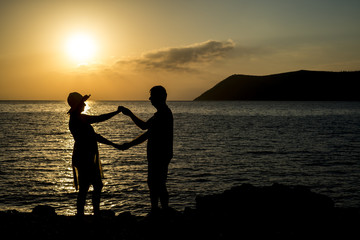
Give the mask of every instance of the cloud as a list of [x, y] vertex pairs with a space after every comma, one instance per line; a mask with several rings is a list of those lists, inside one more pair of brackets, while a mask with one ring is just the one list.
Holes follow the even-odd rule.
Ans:
[[116, 63], [117, 67], [130, 66], [137, 68], [146, 69], [150, 70], [154, 69], [173, 70], [190, 70], [198, 64], [210, 63], [216, 60], [221, 59], [229, 52], [235, 48], [235, 43], [231, 40], [223, 41], [219, 41], [210, 40], [203, 42], [190, 45], [182, 47], [178, 47], [162, 49], [149, 52], [145, 53], [139, 58], [121, 60]]

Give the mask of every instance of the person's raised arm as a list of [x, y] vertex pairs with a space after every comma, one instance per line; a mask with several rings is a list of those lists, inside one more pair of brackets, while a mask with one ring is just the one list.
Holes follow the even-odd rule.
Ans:
[[119, 107], [123, 113], [125, 115], [129, 116], [136, 125], [143, 130], [145, 130], [149, 128], [149, 126], [148, 122], [146, 122], [140, 119], [136, 116], [127, 108], [123, 107]]
[[118, 110], [116, 111], [105, 114], [100, 115], [96, 116], [94, 116], [86, 115], [86, 121], [90, 123], [90, 124], [95, 123], [102, 122], [107, 120], [111, 118], [121, 112], [122, 108], [123, 107], [118, 107]]

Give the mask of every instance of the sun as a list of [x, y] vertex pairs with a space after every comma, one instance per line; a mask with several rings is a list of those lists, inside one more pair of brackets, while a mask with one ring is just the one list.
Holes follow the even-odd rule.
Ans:
[[97, 50], [97, 46], [96, 43], [94, 39], [91, 35], [85, 34], [74, 34], [69, 37], [66, 42], [66, 51], [68, 55], [71, 59], [72, 60], [78, 64], [86, 64], [93, 60], [95, 56]]

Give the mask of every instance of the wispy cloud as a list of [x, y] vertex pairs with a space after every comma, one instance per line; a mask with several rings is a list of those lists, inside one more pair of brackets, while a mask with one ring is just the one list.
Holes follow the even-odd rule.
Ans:
[[129, 65], [136, 68], [147, 69], [180, 70], [191, 70], [193, 66], [199, 64], [210, 63], [219, 59], [223, 58], [228, 52], [232, 51], [235, 47], [235, 43], [231, 40], [223, 41], [219, 41], [209, 40], [204, 42], [194, 44], [182, 47], [177, 47], [162, 49], [157, 50], [145, 53], [141, 57], [130, 59], [120, 60], [115, 64], [119, 67], [126, 66], [128, 67]]

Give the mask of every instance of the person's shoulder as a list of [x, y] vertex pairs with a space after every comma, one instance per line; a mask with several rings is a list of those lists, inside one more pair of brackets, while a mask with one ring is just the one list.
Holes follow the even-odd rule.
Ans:
[[167, 115], [171, 115], [172, 118], [172, 112], [170, 108], [168, 106], [166, 109], [166, 113]]
[[86, 122], [90, 120], [92, 116], [85, 114], [79, 114], [78, 117], [79, 120], [82, 121]]
[[172, 113], [172, 112], [170, 108], [169, 107], [165, 107], [161, 109], [154, 114], [154, 116], [158, 116], [165, 117], [173, 114]]
[[166, 106], [162, 108], [162, 112], [167, 113], [172, 113], [171, 109], [166, 105]]
[[80, 119], [81, 118], [81, 114], [75, 113], [71, 113], [70, 115], [70, 119], [75, 120], [76, 119]]

